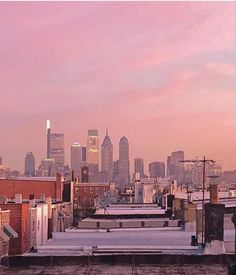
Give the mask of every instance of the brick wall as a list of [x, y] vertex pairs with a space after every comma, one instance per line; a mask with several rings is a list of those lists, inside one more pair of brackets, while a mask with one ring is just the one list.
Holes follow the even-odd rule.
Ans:
[[30, 247], [30, 242], [29, 221], [29, 205], [27, 204], [0, 204], [0, 208], [3, 210], [10, 210], [10, 224], [13, 229], [18, 233], [18, 238], [13, 238], [10, 240], [9, 247], [9, 255], [13, 255], [22, 254], [28, 251]]
[[76, 184], [74, 187], [74, 204], [77, 205], [82, 208], [85, 207], [93, 207], [94, 205], [94, 198], [97, 196], [103, 196], [105, 192], [106, 192], [110, 190], [110, 186], [107, 184], [103, 184], [102, 182], [99, 186], [99, 184], [95, 184], [87, 183], [88, 184], [82, 183], [84, 184]]
[[28, 199], [30, 194], [34, 194], [36, 198], [40, 198], [41, 193], [45, 193], [45, 196], [48, 197], [50, 196], [53, 199], [61, 199], [62, 187], [61, 179], [58, 175], [57, 180], [53, 181], [46, 181], [32, 179], [32, 180], [10, 179], [0, 179], [0, 193], [10, 199], [14, 199], [15, 198], [15, 194], [22, 194], [22, 198], [24, 199]]

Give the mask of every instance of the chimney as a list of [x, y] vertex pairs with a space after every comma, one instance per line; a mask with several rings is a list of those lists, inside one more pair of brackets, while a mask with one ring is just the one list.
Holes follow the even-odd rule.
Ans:
[[15, 194], [15, 203], [18, 204], [22, 204], [22, 194]]
[[213, 204], [217, 204], [219, 203], [218, 194], [218, 184], [211, 183], [209, 184], [210, 192], [210, 203]]
[[52, 201], [51, 197], [47, 197], [46, 200], [47, 205], [48, 203], [48, 217], [49, 219], [52, 218]]
[[41, 201], [45, 202], [45, 193], [41, 193], [40, 197], [40, 201]]
[[29, 203], [30, 207], [35, 207], [35, 198], [34, 194], [30, 194], [29, 197]]
[[57, 173], [56, 176], [56, 184], [55, 182], [56, 186], [55, 195], [56, 195], [55, 198], [57, 201], [61, 201], [62, 199], [62, 178], [60, 173]]

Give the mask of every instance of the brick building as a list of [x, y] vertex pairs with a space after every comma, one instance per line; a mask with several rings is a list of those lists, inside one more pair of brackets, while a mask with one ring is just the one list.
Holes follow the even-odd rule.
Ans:
[[89, 208], [94, 207], [94, 202], [95, 198], [99, 196], [100, 197], [104, 196], [104, 193], [110, 191], [110, 184], [108, 183], [80, 183], [76, 182], [75, 184], [74, 182], [74, 208]]
[[9, 210], [5, 210], [5, 211], [0, 209], [0, 257], [6, 255], [8, 255], [9, 247], [9, 242], [10, 238], [4, 231], [4, 225], [10, 223], [10, 212]]
[[30, 195], [34, 194], [35, 198], [40, 198], [42, 193], [44, 193], [46, 197], [50, 197], [54, 200], [62, 201], [63, 184], [62, 179], [60, 174], [57, 174], [57, 177], [53, 178], [38, 178], [36, 177], [30, 178], [6, 179], [8, 178], [0, 179], [0, 193], [9, 199], [13, 199], [15, 198], [15, 194], [22, 194], [22, 199], [28, 199]]
[[10, 239], [9, 246], [9, 255], [13, 255], [22, 254], [28, 251], [30, 247], [30, 229], [29, 216], [30, 218], [29, 211], [29, 204], [23, 204], [8, 203], [4, 204], [0, 204], [0, 208], [3, 210], [10, 210], [10, 225], [18, 234], [18, 238], [14, 238]]

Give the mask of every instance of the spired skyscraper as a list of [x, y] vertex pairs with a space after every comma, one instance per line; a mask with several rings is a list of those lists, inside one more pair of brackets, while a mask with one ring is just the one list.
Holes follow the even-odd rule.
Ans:
[[50, 122], [48, 119], [46, 124], [47, 126], [47, 158], [44, 160], [52, 162], [51, 160], [54, 160], [55, 171], [61, 173], [65, 172], [64, 171], [64, 134], [58, 133], [51, 133]]
[[124, 136], [120, 139], [119, 146], [119, 151], [118, 170], [118, 183], [121, 188], [126, 186], [129, 185], [130, 181], [129, 161], [129, 146], [128, 139]]
[[25, 157], [25, 176], [35, 176], [35, 159], [33, 154], [30, 150], [29, 153], [28, 151]]
[[98, 138], [98, 131], [96, 130], [88, 130], [87, 148], [87, 163], [89, 164], [93, 164], [97, 165], [97, 168], [99, 165], [99, 155]]
[[108, 181], [112, 181], [113, 162], [113, 147], [112, 143], [108, 134], [108, 129], [106, 129], [106, 133], [105, 137], [101, 146], [101, 171], [107, 173], [107, 177]]

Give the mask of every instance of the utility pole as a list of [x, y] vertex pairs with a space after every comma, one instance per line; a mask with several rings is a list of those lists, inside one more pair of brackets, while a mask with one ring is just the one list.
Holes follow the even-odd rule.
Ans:
[[205, 196], [205, 172], [206, 164], [207, 162], [214, 163], [216, 162], [214, 160], [206, 159], [204, 155], [203, 159], [189, 160], [182, 160], [179, 162], [188, 163], [203, 163], [203, 172], [202, 189], [202, 244], [201, 242], [202, 246], [203, 246], [205, 242], [204, 235], [204, 228], [203, 224], [204, 220], [204, 212]]

